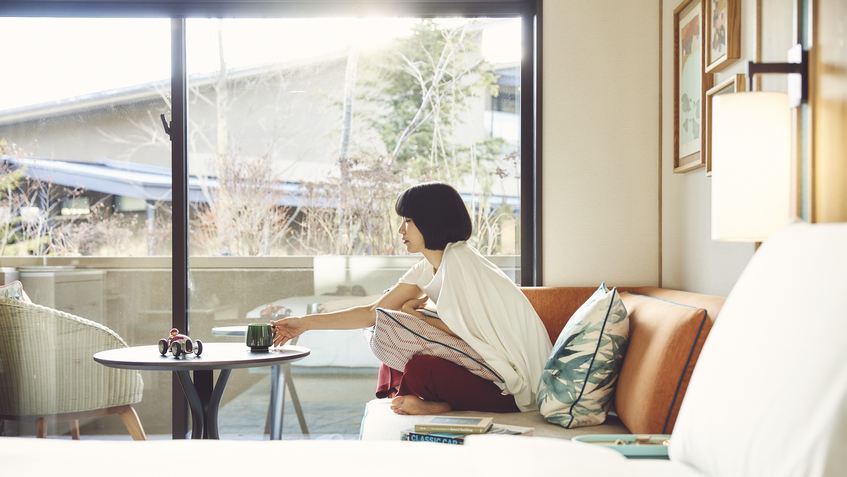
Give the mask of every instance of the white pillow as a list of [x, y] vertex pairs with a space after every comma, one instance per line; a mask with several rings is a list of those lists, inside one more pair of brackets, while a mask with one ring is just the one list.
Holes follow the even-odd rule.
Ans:
[[695, 369], [672, 436], [669, 452], [671, 460], [682, 461], [713, 477], [734, 476], [843, 476], [847, 470], [847, 317], [844, 298], [847, 287], [847, 224], [812, 225], [796, 223], [780, 230], [756, 252], [727, 299], [705, 344]]

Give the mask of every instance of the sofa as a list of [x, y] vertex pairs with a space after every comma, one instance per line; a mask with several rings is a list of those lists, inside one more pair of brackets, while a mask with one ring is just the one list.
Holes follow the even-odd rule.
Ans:
[[[347, 441], [112, 441], [0, 438], [0, 475], [61, 474], [148, 476], [163, 472], [213, 476], [229, 476], [260, 471], [289, 475], [371, 475], [384, 471], [414, 476], [541, 475], [692, 477], [773, 476], [842, 476], [847, 474], [847, 328], [844, 293], [847, 286], [847, 223], [823, 225], [797, 223], [780, 230], [759, 248], [722, 305], [697, 360], [673, 426], [668, 459], [628, 459], [611, 448], [550, 437], [470, 436], [461, 447], [436, 443], [369, 440]], [[620, 407], [619, 418], [627, 413]]]
[[[637, 287], [616, 287], [629, 315], [630, 335], [613, 402], [612, 412], [601, 425], [568, 429], [546, 421], [539, 411], [508, 413], [489, 413], [473, 411], [455, 411], [446, 414], [456, 416], [491, 416], [495, 423], [533, 428], [533, 436], [569, 439], [583, 434], [671, 434], [692, 373], [703, 345], [726, 299], [721, 297], [661, 288], [641, 286]], [[523, 287], [523, 291], [541, 318], [553, 343], [579, 307], [596, 291], [598, 287]], [[413, 427], [422, 417], [397, 415], [390, 410], [390, 399], [374, 399], [367, 404], [360, 432], [361, 440], [396, 440], [403, 430]]]

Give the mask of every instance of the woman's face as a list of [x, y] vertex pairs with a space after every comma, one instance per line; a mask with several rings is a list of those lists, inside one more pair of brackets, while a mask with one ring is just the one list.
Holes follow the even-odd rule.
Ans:
[[422, 253], [425, 249], [425, 241], [423, 236], [415, 225], [413, 219], [402, 217], [401, 224], [398, 232], [400, 233], [407, 250], [410, 253]]

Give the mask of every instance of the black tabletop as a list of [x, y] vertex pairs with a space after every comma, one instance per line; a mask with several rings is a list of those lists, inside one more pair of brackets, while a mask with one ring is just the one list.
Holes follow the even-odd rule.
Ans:
[[229, 369], [269, 366], [297, 361], [309, 355], [311, 351], [306, 347], [289, 345], [264, 351], [255, 352], [242, 343], [204, 343], [201, 356], [188, 355], [178, 358], [173, 357], [171, 353], [160, 355], [157, 345], [142, 346], [108, 350], [96, 353], [93, 357], [95, 361], [109, 367], [127, 369], [175, 371]]

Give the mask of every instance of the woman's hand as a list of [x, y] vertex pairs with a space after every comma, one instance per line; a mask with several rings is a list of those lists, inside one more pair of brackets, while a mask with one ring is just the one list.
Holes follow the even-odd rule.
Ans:
[[454, 336], [458, 336], [440, 319], [430, 319], [425, 315], [422, 312], [428, 301], [428, 297], [426, 296], [421, 298], [408, 300], [401, 306], [401, 311], [416, 317], [422, 320], [426, 323], [447, 333]]
[[308, 330], [302, 318], [298, 317], [291, 317], [276, 321], [271, 321], [272, 328], [274, 332], [274, 339], [273, 346], [275, 347], [284, 345], [284, 344]]
[[424, 317], [421, 311], [425, 306], [428, 301], [428, 297], [426, 296], [420, 298], [412, 299], [405, 302], [402, 306], [400, 311], [417, 317], [423, 319]]

